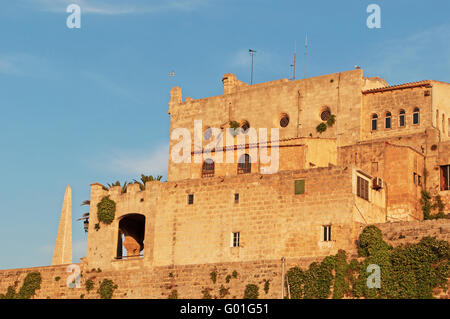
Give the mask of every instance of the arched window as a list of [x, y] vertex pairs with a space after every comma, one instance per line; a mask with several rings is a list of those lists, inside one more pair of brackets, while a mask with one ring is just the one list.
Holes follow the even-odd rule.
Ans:
[[212, 177], [214, 176], [215, 164], [213, 160], [208, 158], [203, 162], [202, 169], [202, 177]]
[[413, 112], [413, 125], [418, 125], [419, 123], [419, 118], [420, 112], [419, 108], [416, 107]]
[[377, 126], [378, 116], [375, 114], [373, 114], [372, 117], [372, 131], [376, 131], [377, 130]]
[[242, 154], [239, 159], [238, 164], [237, 174], [242, 174], [251, 173], [251, 166], [250, 155], [246, 154]]
[[[132, 258], [137, 258], [143, 255], [144, 246], [145, 226], [145, 216], [141, 214], [129, 214], [122, 217], [119, 222], [118, 236], [117, 251], [117, 259]], [[126, 250], [126, 255], [124, 255], [124, 250]]]
[[405, 112], [404, 110], [400, 110], [399, 115], [399, 127], [404, 127], [405, 125]]
[[391, 114], [390, 112], [386, 112], [385, 117], [385, 127], [386, 129], [390, 129], [391, 127]]

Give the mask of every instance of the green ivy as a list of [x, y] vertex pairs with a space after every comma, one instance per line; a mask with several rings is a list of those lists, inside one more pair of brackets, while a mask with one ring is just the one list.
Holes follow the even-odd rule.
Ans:
[[232, 273], [232, 277], [236, 279], [238, 275], [238, 273], [235, 269]]
[[114, 292], [118, 287], [112, 280], [108, 279], [104, 279], [100, 284], [99, 288], [97, 291], [101, 298], [104, 299], [111, 299], [113, 295]]
[[168, 295], [168, 299], [178, 299], [178, 294], [177, 290], [172, 290], [169, 296]]
[[327, 127], [328, 126], [324, 123], [320, 123], [316, 128], [316, 131], [320, 134], [326, 131]]
[[[445, 206], [441, 199], [440, 195], [436, 195], [433, 200], [433, 202], [432, 203], [432, 198], [429, 192], [425, 190], [422, 190], [421, 195], [421, 199], [422, 209], [424, 217], [424, 220], [429, 220], [446, 218], [444, 211]], [[432, 214], [432, 211], [434, 211], [437, 210], [437, 214]]]
[[212, 271], [210, 274], [210, 277], [213, 283], [215, 284], [217, 280], [217, 273], [216, 271]]
[[58, 282], [61, 278], [60, 276], [56, 276], [54, 279], [56, 279], [54, 280]]
[[202, 299], [212, 299], [212, 297], [210, 293], [210, 291], [213, 289], [209, 288], [206, 288], [201, 291], [202, 293]]
[[224, 298], [225, 296], [229, 294], [229, 288], [225, 288], [222, 284], [219, 289], [219, 294], [220, 298]]
[[94, 288], [94, 284], [93, 280], [89, 279], [85, 282], [86, 291], [89, 292]]
[[115, 217], [116, 203], [107, 196], [106, 196], [102, 198], [102, 199], [97, 205], [97, 216], [99, 221], [105, 224], [111, 224]]
[[264, 289], [266, 295], [269, 291], [270, 287], [270, 280], [264, 280]]
[[[357, 247], [359, 255], [365, 259], [359, 263], [355, 258], [348, 263], [345, 251], [341, 250], [334, 256], [328, 256], [320, 263], [312, 263], [306, 271], [296, 267], [290, 268], [287, 273], [291, 298], [297, 299], [358, 297], [363, 298], [416, 299], [433, 297], [433, 289], [440, 288], [447, 290], [447, 282], [450, 275], [450, 244], [445, 241], [440, 241], [432, 237], [425, 237], [419, 243], [406, 245], [393, 248], [383, 240], [381, 231], [374, 226], [367, 226], [359, 236]], [[375, 264], [379, 266], [381, 271], [381, 288], [367, 288], [367, 280], [370, 275], [367, 271], [369, 264]]]
[[27, 274], [22, 285], [22, 286], [17, 294], [16, 290], [18, 282], [16, 281], [13, 286], [8, 286], [6, 294], [0, 294], [0, 299], [29, 299], [35, 295], [36, 290], [40, 289], [42, 280], [40, 272], [32, 272]]
[[259, 295], [259, 288], [257, 285], [253, 284], [248, 284], [245, 289], [244, 294], [244, 299], [258, 299]]

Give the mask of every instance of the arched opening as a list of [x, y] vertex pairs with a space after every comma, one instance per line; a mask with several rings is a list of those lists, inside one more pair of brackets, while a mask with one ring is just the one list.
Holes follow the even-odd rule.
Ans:
[[404, 127], [405, 125], [405, 112], [402, 108], [402, 110], [400, 110], [399, 115], [399, 127]]
[[417, 125], [419, 124], [419, 120], [420, 112], [419, 108], [416, 107], [413, 112], [413, 125]]
[[129, 214], [122, 217], [119, 222], [118, 236], [117, 253], [117, 259], [136, 258], [143, 256], [144, 248], [145, 224], [145, 216], [141, 214]]
[[215, 164], [213, 160], [209, 158], [203, 162], [202, 169], [202, 177], [213, 177], [214, 175], [215, 168]]
[[377, 129], [378, 116], [377, 114], [373, 114], [372, 117], [372, 131], [376, 131]]
[[385, 127], [386, 129], [390, 129], [391, 127], [391, 114], [390, 112], [386, 112], [385, 117]]
[[238, 168], [237, 172], [238, 174], [242, 174], [251, 173], [251, 159], [249, 154], [242, 154], [239, 159], [238, 162]]

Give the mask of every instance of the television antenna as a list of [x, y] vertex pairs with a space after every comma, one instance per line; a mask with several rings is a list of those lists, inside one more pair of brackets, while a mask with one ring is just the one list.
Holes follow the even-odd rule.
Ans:
[[294, 59], [293, 64], [289, 65], [291, 66], [292, 73], [293, 71], [293, 75], [291, 79], [291, 80], [295, 80], [296, 78], [296, 40], [294, 43]]

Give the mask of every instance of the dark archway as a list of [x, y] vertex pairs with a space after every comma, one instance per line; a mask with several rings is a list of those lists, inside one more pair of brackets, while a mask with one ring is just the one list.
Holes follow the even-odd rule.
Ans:
[[[117, 254], [117, 258], [121, 259], [125, 257], [139, 257], [144, 250], [145, 222], [145, 216], [141, 214], [129, 214], [122, 217], [119, 222], [118, 237]], [[123, 248], [125, 248], [127, 255], [123, 257]]]

